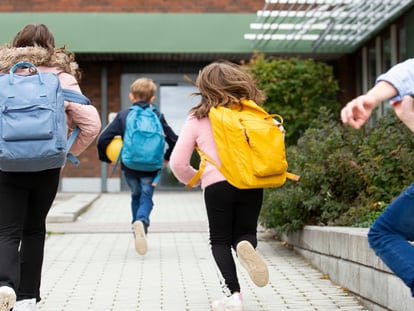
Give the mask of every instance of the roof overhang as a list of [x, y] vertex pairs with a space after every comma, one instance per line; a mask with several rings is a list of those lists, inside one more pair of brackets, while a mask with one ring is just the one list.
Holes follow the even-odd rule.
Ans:
[[70, 13], [54, 12], [42, 13], [22, 12], [4, 13], [0, 14], [0, 44], [10, 42], [13, 36], [25, 25], [29, 23], [44, 23], [51, 29], [55, 36], [57, 46], [66, 45], [68, 49], [90, 60], [165, 60], [169, 61], [174, 60], [180, 61], [209, 60], [213, 58], [247, 58], [252, 55], [252, 49], [249, 42], [243, 39], [244, 33], [249, 24], [255, 20], [257, 14], [235, 13], [91, 13]]
[[251, 32], [245, 34], [244, 38], [252, 43], [252, 48], [265, 52], [274, 51], [282, 52], [339, 53], [352, 53], [368, 39], [407, 10], [414, 5], [414, 0], [266, 0], [264, 8], [257, 12], [257, 20], [249, 25]]

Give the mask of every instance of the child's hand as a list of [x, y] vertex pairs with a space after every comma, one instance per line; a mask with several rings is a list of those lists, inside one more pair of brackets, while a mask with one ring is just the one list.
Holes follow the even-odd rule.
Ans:
[[377, 103], [375, 98], [372, 96], [366, 95], [362, 95], [350, 101], [342, 110], [341, 113], [341, 119], [344, 124], [348, 124], [358, 130], [366, 121], [370, 116], [374, 107], [375, 107]]

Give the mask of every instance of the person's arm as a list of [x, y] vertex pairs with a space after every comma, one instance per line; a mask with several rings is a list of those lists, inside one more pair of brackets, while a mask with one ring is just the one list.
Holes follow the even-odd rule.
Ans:
[[[69, 128], [73, 125], [79, 127], [80, 131], [73, 144], [70, 149], [70, 151], [73, 155], [77, 156], [83, 152], [93, 141], [98, 135], [101, 129], [101, 123], [100, 116], [96, 108], [92, 105], [85, 105], [73, 102], [65, 101], [65, 110]], [[68, 73], [60, 72], [58, 76], [63, 88], [80, 92], [82, 92], [74, 76]]]
[[185, 123], [181, 131], [170, 158], [170, 167], [173, 173], [178, 180], [186, 185], [197, 172], [195, 168], [192, 167], [190, 163], [191, 159], [196, 143], [197, 121], [194, 119], [189, 118]]
[[376, 81], [376, 85], [365, 94], [358, 97], [349, 102], [341, 111], [341, 118], [343, 123], [358, 129], [363, 125], [370, 116], [374, 108], [381, 102], [386, 100], [401, 101], [404, 96], [414, 94], [414, 57], [398, 64], [394, 66], [385, 73], [379, 76]]
[[365, 94], [358, 97], [349, 102], [341, 111], [341, 118], [343, 123], [348, 124], [353, 127], [357, 129], [361, 127], [371, 115], [372, 111], [377, 105], [383, 101], [393, 97], [397, 95], [397, 91], [395, 87], [391, 84], [385, 81], [379, 81], [376, 85]]
[[396, 64], [385, 73], [381, 74], [377, 79], [376, 82], [385, 81], [392, 85], [396, 89], [397, 93], [390, 98], [386, 98], [394, 101], [401, 100], [405, 96], [414, 94], [414, 57], [403, 62]]
[[112, 161], [107, 157], [106, 153], [106, 149], [108, 145], [114, 137], [118, 135], [123, 136], [122, 119], [124, 113], [120, 111], [116, 116], [113, 121], [108, 124], [102, 131], [97, 140], [97, 146], [98, 156], [99, 160], [104, 162], [111, 163]]
[[163, 114], [160, 115], [160, 120], [162, 124], [165, 136], [166, 136], [166, 140], [168, 147], [165, 153], [164, 158], [164, 165], [165, 167], [169, 160], [178, 138], [177, 134], [174, 131], [169, 125], [166, 120]]

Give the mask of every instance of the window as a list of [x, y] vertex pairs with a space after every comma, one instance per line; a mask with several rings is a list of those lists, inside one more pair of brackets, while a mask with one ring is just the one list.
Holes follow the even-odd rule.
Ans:
[[[131, 105], [128, 97], [130, 84], [136, 79], [142, 77], [146, 77], [152, 79], [157, 86], [157, 91], [156, 98], [154, 103], [164, 115], [168, 123], [178, 136], [188, 115], [190, 108], [198, 103], [199, 97], [190, 96], [191, 93], [197, 92], [197, 88], [191, 85], [183, 79], [184, 74], [140, 74], [132, 73], [130, 74], [123, 74], [121, 80], [121, 103], [123, 110]], [[158, 186], [162, 189], [170, 188], [185, 189], [183, 184], [180, 184], [173, 175], [168, 167], [163, 170]], [[121, 182], [121, 190], [127, 190], [128, 188], [123, 176]], [[186, 74], [194, 81], [196, 76], [193, 74]]]
[[193, 86], [179, 85], [160, 85], [160, 108], [165, 116], [167, 121], [174, 131], [179, 134], [191, 107], [195, 106], [198, 102], [200, 98], [198, 97], [190, 96], [191, 93], [197, 92], [197, 88]]

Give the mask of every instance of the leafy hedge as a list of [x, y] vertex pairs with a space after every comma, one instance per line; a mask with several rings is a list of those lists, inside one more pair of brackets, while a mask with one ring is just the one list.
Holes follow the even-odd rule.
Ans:
[[299, 230], [305, 225], [335, 225], [367, 227], [371, 224], [389, 202], [414, 180], [414, 144], [413, 135], [392, 113], [378, 120], [374, 128], [365, 128], [357, 131], [339, 123], [336, 116], [323, 107], [319, 111], [319, 115], [310, 122], [309, 127], [298, 141], [297, 145], [287, 148], [287, 154], [290, 171], [301, 176], [300, 182], [296, 183], [288, 180], [284, 186], [276, 189], [266, 189], [264, 202], [260, 220], [265, 227], [272, 228], [279, 232], [290, 232]]
[[297, 141], [307, 128], [310, 120], [317, 118], [320, 106], [324, 106], [335, 112], [340, 109], [340, 104], [337, 98], [339, 86], [334, 76], [332, 67], [323, 62], [315, 61], [311, 59], [303, 59], [294, 57], [290, 58], [268, 58], [267, 60], [263, 54], [256, 54], [246, 66], [247, 70], [256, 78], [258, 86], [265, 92], [267, 99], [264, 105], [268, 112], [282, 115], [287, 127], [286, 141], [288, 145], [296, 144]]

